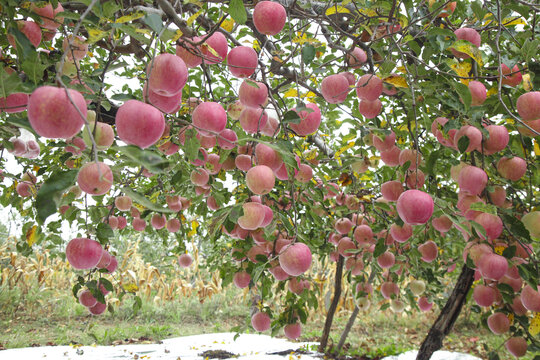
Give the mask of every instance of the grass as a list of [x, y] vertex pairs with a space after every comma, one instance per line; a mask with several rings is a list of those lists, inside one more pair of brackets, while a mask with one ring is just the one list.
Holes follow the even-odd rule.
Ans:
[[[107, 345], [125, 342], [153, 342], [172, 337], [218, 332], [229, 332], [239, 325], [248, 331], [247, 325], [250, 306], [239, 291], [230, 287], [201, 303], [197, 296], [180, 298], [166, 302], [143, 301], [142, 309], [135, 316], [131, 308], [132, 300], [128, 299], [112, 313], [96, 317], [88, 315], [87, 311], [67, 291], [45, 290], [34, 287], [25, 291], [0, 287], [0, 338], [0, 344], [7, 348], [14, 348], [41, 345], [64, 345], [73, 343]], [[388, 310], [383, 312], [373, 311], [366, 313], [360, 313], [350, 334], [345, 348], [347, 355], [364, 355], [375, 358], [396, 354], [419, 347], [436, 315], [396, 315]], [[477, 313], [464, 313], [459, 319], [453, 332], [445, 340], [443, 349], [468, 353], [487, 359], [487, 352], [484, 348], [484, 343], [491, 349], [496, 348], [504, 341], [503, 337], [493, 335], [487, 330], [476, 325]], [[303, 330], [302, 341], [317, 341], [323, 328], [324, 318], [309, 319]], [[329, 344], [337, 344], [348, 319], [348, 312], [344, 311], [335, 317]], [[508, 355], [502, 349], [503, 358]]]
[[68, 293], [60, 294], [51, 290], [40, 291], [32, 288], [27, 294], [15, 289], [0, 288], [0, 326], [3, 330], [0, 334], [0, 344], [7, 348], [25, 347], [34, 345], [65, 345], [70, 343], [107, 345], [127, 339], [144, 339], [141, 341], [157, 341], [165, 338], [206, 333], [231, 331], [233, 327], [245, 324], [247, 304], [229, 301], [234, 298], [228, 291], [215, 295], [201, 304], [197, 298], [184, 298], [164, 303], [155, 303], [145, 300], [141, 309], [136, 316], [132, 310], [132, 300], [128, 299], [112, 314], [96, 317], [90, 316], [85, 308], [81, 305]]

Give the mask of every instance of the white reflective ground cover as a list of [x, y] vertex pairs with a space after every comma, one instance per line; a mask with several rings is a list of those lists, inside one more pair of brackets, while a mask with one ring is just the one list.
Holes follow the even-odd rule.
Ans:
[[[307, 350], [316, 348], [317, 343], [293, 342], [265, 335], [251, 334], [242, 334], [234, 341], [235, 333], [215, 333], [175, 338], [163, 340], [162, 344], [140, 344], [109, 346], [52, 346], [12, 349], [0, 351], [0, 359], [5, 360], [47, 359], [84, 360], [121, 360], [126, 359], [143, 360], [202, 360], [206, 358], [200, 355], [207, 350], [217, 350], [226, 351], [238, 356], [236, 359], [243, 360], [304, 360], [321, 359], [321, 355], [313, 351], [306, 353], [294, 353], [293, 351], [299, 349]], [[469, 355], [444, 351], [438, 351], [430, 360], [481, 360]], [[388, 357], [382, 360], [414, 360], [416, 356], [416, 351], [410, 351], [398, 356]], [[277, 355], [271, 353], [287, 351], [287, 354]]]

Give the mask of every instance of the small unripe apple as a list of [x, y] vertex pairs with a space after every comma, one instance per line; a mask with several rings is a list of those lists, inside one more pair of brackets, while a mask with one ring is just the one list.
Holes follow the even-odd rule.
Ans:
[[409, 288], [410, 288], [412, 293], [416, 296], [422, 295], [424, 293], [426, 286], [425, 287], [425, 282], [421, 280], [414, 280], [409, 284]]

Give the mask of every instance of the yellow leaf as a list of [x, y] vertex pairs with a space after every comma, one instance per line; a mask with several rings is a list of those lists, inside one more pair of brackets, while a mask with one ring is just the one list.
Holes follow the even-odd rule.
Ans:
[[[483, 24], [484, 26], [489, 24], [495, 21], [491, 19], [493, 16], [493, 14], [491, 13], [487, 13], [484, 17], [483, 21], [484, 20], [485, 20]], [[496, 22], [495, 23], [496, 25]]]
[[522, 76], [522, 81], [524, 89], [524, 90], [529, 91], [530, 91], [534, 88], [533, 87], [530, 77], [530, 74], [527, 73]]
[[536, 312], [533, 318], [530, 323], [529, 327], [529, 331], [531, 334], [531, 335], [535, 336], [540, 333], [540, 313], [538, 312]]
[[503, 27], [504, 26], [509, 26], [524, 25], [528, 24], [520, 17], [510, 17], [508, 18], [504, 18], [502, 22]]
[[108, 35], [108, 32], [100, 30], [101, 29], [95, 28], [88, 28], [87, 26], [87, 31], [89, 36], [88, 41], [89, 44], [92, 44], [98, 41]]
[[359, 9], [359, 12], [365, 15], [370, 17], [374, 17], [378, 16], [377, 12], [373, 9], [369, 8], [362, 8], [364, 9]]
[[29, 246], [31, 246], [36, 242], [37, 238], [37, 233], [36, 235], [37, 227], [36, 225], [35, 225], [30, 228], [27, 231], [25, 235], [26, 236], [26, 240]]
[[222, 22], [221, 27], [222, 28], [227, 31], [230, 32], [232, 31], [234, 26], [235, 22], [232, 18], [228, 18]]
[[347, 8], [343, 6], [339, 6], [335, 5], [327, 9], [326, 13], [325, 13], [327, 16], [338, 13], [350, 13], [350, 12]]
[[505, 247], [501, 246], [496, 246], [494, 249], [495, 253], [499, 254], [497, 255], [502, 255], [503, 251], [504, 251]]
[[191, 223], [192, 230], [187, 234], [187, 235], [191, 237], [192, 236], [196, 234], [197, 229], [199, 225], [199, 223], [195, 220], [194, 219]]
[[128, 283], [123, 285], [124, 290], [130, 293], [134, 293], [139, 290], [139, 287], [134, 283]]
[[133, 203], [134, 208], [135, 207], [140, 211], [144, 210], [145, 208], [145, 207], [137, 203]]
[[295, 88], [291, 88], [285, 92], [283, 96], [285, 98], [292, 97], [296, 97], [298, 96], [298, 92]]
[[192, 26], [190, 25], [202, 14], [203, 10], [201, 10], [199, 11], [188, 18], [187, 22], [186, 22], [188, 26]]
[[455, 45], [455, 44], [451, 47], [457, 51], [467, 54], [477, 62], [479, 66], [483, 67], [483, 62], [480, 50], [475, 46], [471, 44], [463, 44]]
[[144, 16], [146, 14], [143, 12], [136, 12], [131, 14], [125, 15], [119, 18], [114, 22], [117, 23], [123, 23], [130, 22], [130, 21], [138, 19]]
[[407, 88], [409, 87], [407, 83], [406, 79], [398, 75], [392, 75], [384, 79], [384, 82], [389, 83], [397, 87], [403, 88]]
[[303, 97], [310, 98], [312, 98], [316, 97], [316, 94], [311, 91], [309, 91], [305, 94], [301, 96]]
[[405, 74], [407, 73], [407, 70], [405, 66], [401, 66], [397, 67], [397, 70], [402, 73]]
[[359, 179], [360, 180], [362, 180], [367, 181], [372, 180], [372, 176], [370, 176], [364, 173]]
[[349, 141], [348, 143], [337, 151], [334, 156], [335, 156], [335, 158], [339, 157], [342, 154], [349, 149], [354, 146], [355, 142], [353, 141]]
[[404, 28], [408, 26], [409, 22], [407, 17], [403, 15], [400, 15], [398, 18], [399, 23], [401, 26], [401, 28]]
[[487, 93], [487, 97], [489, 97], [493, 95], [497, 94], [498, 90], [497, 87], [493, 87], [489, 89]]
[[177, 30], [176, 30], [174, 35], [171, 39], [172, 42], [176, 42], [183, 34], [183, 32], [179, 29]]
[[535, 139], [534, 140], [534, 150], [536, 157], [540, 157], [540, 146], [539, 142]]
[[[458, 75], [464, 77], [468, 77], [472, 67], [471, 63], [467, 62], [456, 62], [452, 64], [451, 63], [450, 68]], [[466, 85], [468, 85], [469, 81], [468, 79], [460, 79], [460, 81]]]
[[312, 149], [305, 153], [305, 159], [309, 161], [315, 159], [318, 155], [318, 153], [316, 149]]
[[214, 49], [205, 42], [205, 43], [202, 44], [202, 47], [208, 50], [213, 55], [216, 57], [221, 58], [221, 56], [217, 53], [215, 49]]
[[253, 42], [253, 46], [252, 46], [254, 50], [258, 51], [261, 50], [260, 44], [259, 44], [258, 40], [254, 40]]

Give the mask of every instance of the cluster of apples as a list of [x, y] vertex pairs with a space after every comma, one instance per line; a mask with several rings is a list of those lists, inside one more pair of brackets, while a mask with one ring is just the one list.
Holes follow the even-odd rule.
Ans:
[[[396, 264], [396, 255], [409, 250], [412, 246], [406, 242], [413, 236], [413, 225], [421, 225], [426, 223], [432, 215], [434, 204], [430, 195], [418, 190], [413, 189], [404, 191], [403, 186], [399, 181], [390, 181], [383, 184], [382, 190], [383, 196], [383, 201], [387, 201], [391, 205], [395, 202], [398, 215], [403, 220], [403, 225], [392, 224], [389, 229], [383, 230], [375, 234], [369, 224], [375, 219], [353, 213], [350, 218], [344, 217], [337, 220], [334, 225], [334, 231], [329, 234], [328, 242], [336, 245], [336, 251], [330, 255], [335, 262], [340, 255], [346, 258], [345, 267], [354, 276], [360, 275], [365, 266], [364, 259], [370, 259], [375, 249], [375, 245], [379, 239], [383, 239], [388, 249], [368, 263], [375, 262], [385, 271], [385, 278], [390, 275], [388, 271]], [[404, 303], [399, 299], [399, 286], [391, 282], [387, 282], [393, 285], [385, 285], [381, 287], [381, 294], [386, 299], [391, 299], [390, 305], [393, 310], [397, 312], [403, 311], [405, 307]], [[417, 247], [422, 256], [422, 260], [429, 263], [436, 259], [438, 252], [438, 248], [435, 242], [429, 240]], [[356, 292], [363, 296], [356, 297], [360, 307], [367, 309], [370, 303], [367, 295], [372, 293], [372, 284], [364, 283], [357, 285], [363, 289]], [[422, 298], [420, 303], [423, 310], [427, 310], [427, 298]], [[388, 215], [395, 216], [396, 210], [391, 210]], [[391, 287], [392, 293], [388, 291]]]
[[28, 197], [32, 196], [37, 193], [37, 189], [38, 185], [36, 176], [30, 172], [26, 171], [21, 178], [21, 181], [17, 183], [16, 190], [17, 194], [22, 197]]
[[[365, 74], [356, 81], [355, 75], [351, 71], [327, 76], [321, 83], [321, 92], [323, 96], [328, 103], [339, 104], [345, 101], [350, 90], [355, 86], [357, 96], [360, 100], [359, 105], [359, 112], [367, 119], [373, 119], [382, 111], [382, 103], [379, 98], [384, 93], [387, 95], [395, 95], [395, 89], [390, 89], [384, 86], [382, 80], [376, 74]], [[367, 60], [367, 56], [363, 50], [359, 48], [354, 48], [348, 56], [348, 62], [350, 67], [358, 67]]]
[[[99, 269], [106, 269], [109, 274], [114, 272], [118, 266], [118, 262], [115, 256], [104, 250], [99, 242], [86, 238], [75, 238], [70, 240], [66, 248], [66, 257], [71, 266], [76, 269], [88, 270], [96, 268]], [[79, 302], [87, 308], [91, 314], [96, 315], [102, 314], [106, 310], [107, 305], [98, 301], [89, 289], [85, 289], [78, 294]], [[104, 285], [98, 283], [98, 290], [105, 296], [109, 291], [105, 289]]]
[[40, 153], [40, 147], [38, 143], [33, 139], [29, 140], [25, 140], [20, 138], [13, 138], [9, 140], [14, 148], [8, 152], [18, 157], [23, 157], [29, 159], [34, 159], [38, 157]]

